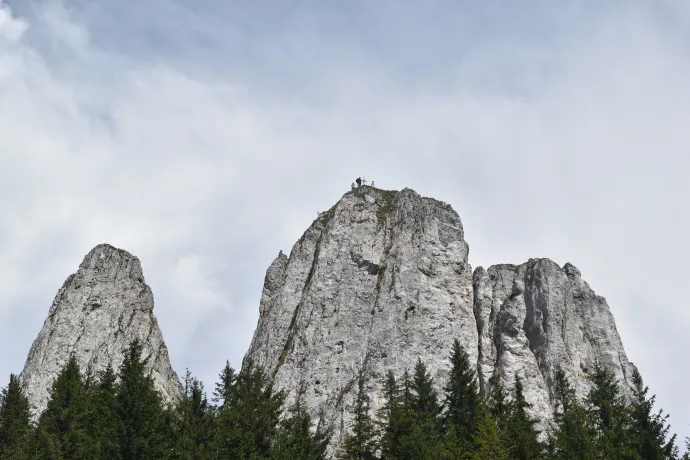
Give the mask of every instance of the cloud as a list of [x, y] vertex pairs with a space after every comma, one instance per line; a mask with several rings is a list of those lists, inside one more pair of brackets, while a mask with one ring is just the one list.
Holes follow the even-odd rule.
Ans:
[[257, 9], [252, 2], [185, 2], [23, 1], [0, 2], [0, 288], [0, 381], [20, 369], [59, 286], [94, 245], [105, 241], [139, 255], [156, 299], [156, 312], [178, 373], [188, 367], [211, 387], [226, 358], [237, 368], [255, 327], [264, 272], [279, 250], [287, 251], [320, 211], [327, 210], [360, 174], [388, 189], [408, 187], [452, 204], [463, 218], [472, 266], [548, 257], [577, 265], [594, 289], [609, 300], [629, 356], [637, 365], [679, 433], [689, 435], [686, 391], [690, 374], [679, 366], [690, 343], [682, 331], [690, 325], [684, 302], [685, 261], [690, 257], [690, 218], [685, 210], [690, 168], [686, 130], [690, 117], [687, 52], [689, 8], [676, 2], [532, 2], [433, 2], [422, 9], [409, 2], [351, 3], [336, 6], [302, 3]]

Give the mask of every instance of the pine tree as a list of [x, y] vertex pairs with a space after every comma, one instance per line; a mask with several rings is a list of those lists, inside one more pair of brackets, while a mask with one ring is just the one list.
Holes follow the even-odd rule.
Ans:
[[379, 437], [378, 447], [380, 452], [380, 458], [383, 460], [391, 460], [403, 458], [403, 453], [401, 448], [403, 439], [410, 436], [411, 432], [412, 418], [410, 409], [411, 401], [411, 392], [409, 389], [409, 377], [408, 384], [409, 405], [404, 401], [404, 397], [403, 391], [398, 384], [392, 371], [389, 370], [383, 383], [382, 394], [385, 402], [377, 413], [377, 422]]
[[261, 367], [255, 367], [250, 361], [242, 370], [228, 389], [226, 395], [231, 395], [230, 399], [222, 407], [219, 413], [219, 429], [217, 433], [216, 446], [217, 455], [221, 458], [240, 459], [262, 459], [269, 458], [272, 440], [275, 439], [281, 408], [285, 397], [283, 391], [275, 392], [269, 377], [265, 373]]
[[310, 416], [304, 405], [303, 398], [304, 389], [300, 389], [293, 405], [288, 408], [288, 416], [281, 421], [275, 442], [271, 452], [271, 460], [291, 460], [295, 459], [306, 460], [325, 460], [327, 447], [330, 440], [330, 433], [319, 429], [312, 433], [313, 424]]
[[614, 377], [612, 373], [597, 365], [591, 377], [593, 386], [586, 400], [587, 407], [594, 426], [594, 432], [593, 441], [596, 452], [599, 457], [605, 459], [635, 459], [639, 458], [632, 445], [629, 413]]
[[499, 429], [496, 423], [490, 415], [486, 414], [480, 420], [477, 429], [474, 442], [477, 447], [476, 451], [472, 454], [472, 460], [507, 460], [509, 457], [508, 451], [505, 447], [501, 437]]
[[415, 420], [415, 414], [412, 407], [413, 407], [415, 396], [413, 389], [413, 380], [407, 369], [403, 372], [402, 379], [399, 411], [400, 409], [401, 431], [400, 442], [398, 450], [398, 458], [401, 460], [416, 460], [420, 454], [419, 450], [416, 446], [420, 444], [425, 445], [417, 441], [420, 438], [419, 427]]
[[441, 411], [441, 407], [438, 401], [438, 394], [433, 385], [433, 380], [423, 362], [419, 359], [416, 364], [412, 382], [412, 389], [413, 393], [412, 402], [412, 410], [417, 418], [423, 418], [433, 420], [435, 425], [436, 419]]
[[669, 416], [663, 414], [663, 410], [659, 410], [656, 414], [652, 412], [656, 397], [654, 395], [648, 398], [648, 387], [644, 386], [642, 378], [635, 367], [632, 377], [634, 388], [633, 400], [630, 405], [631, 429], [632, 441], [634, 448], [642, 458], [650, 460], [659, 460], [674, 459], [676, 455], [675, 434], [668, 439], [670, 428], [667, 422]]
[[592, 430], [592, 423], [586, 410], [577, 399], [576, 394], [566, 377], [562, 369], [558, 369], [555, 375], [554, 393], [557, 406], [554, 416], [555, 430], [551, 435], [549, 442], [549, 449], [550, 457], [562, 460], [590, 460], [596, 458], [591, 434]]
[[454, 342], [451, 357], [452, 366], [448, 381], [444, 388], [445, 400], [445, 408], [444, 423], [448, 431], [453, 431], [452, 436], [449, 432], [446, 437], [453, 440], [449, 448], [454, 451], [459, 449], [466, 453], [474, 450], [474, 441], [479, 422], [483, 418], [485, 409], [479, 393], [478, 387], [474, 372], [470, 363], [469, 357], [457, 339]]
[[375, 428], [374, 423], [369, 414], [369, 398], [365, 391], [365, 383], [364, 379], [361, 375], [358, 380], [358, 392], [354, 402], [353, 413], [353, 423], [348, 434], [347, 434], [338, 454], [338, 458], [342, 460], [371, 460], [375, 459], [376, 440], [374, 439], [375, 435]]
[[434, 387], [433, 380], [422, 361], [418, 360], [415, 366], [411, 384], [412, 395], [410, 404], [412, 419], [412, 423], [410, 435], [402, 440], [406, 451], [414, 458], [422, 459], [426, 458], [433, 459], [438, 458], [439, 453], [442, 449], [441, 422], [439, 417], [441, 410], [437, 392]]
[[98, 374], [97, 382], [89, 386], [89, 391], [93, 409], [89, 414], [88, 429], [89, 435], [93, 440], [97, 447], [96, 448], [99, 454], [99, 458], [117, 460], [120, 454], [118, 440], [118, 429], [119, 425], [116, 410], [116, 376], [110, 364]]
[[29, 402], [23, 391], [18, 377], [11, 373], [8, 386], [0, 391], [0, 460], [18, 460], [26, 458], [28, 454], [27, 447], [31, 430]]
[[167, 444], [166, 434], [162, 429], [164, 420], [161, 399], [159, 393], [155, 390], [153, 379], [145, 372], [145, 362], [142, 358], [142, 346], [136, 339], [130, 345], [126, 351], [119, 373], [119, 381], [116, 387], [115, 410], [119, 424], [117, 437], [119, 442], [120, 456], [122, 460], [142, 460], [167, 458], [171, 448]]
[[236, 372], [230, 365], [229, 361], [226, 361], [226, 365], [219, 375], [219, 381], [215, 384], [216, 387], [213, 394], [213, 401], [219, 404], [220, 408], [229, 403], [231, 398], [232, 388], [237, 378]]
[[98, 447], [88, 435], [88, 420], [91, 404], [86, 386], [75, 358], [72, 356], [66, 365], [56, 378], [51, 388], [50, 397], [46, 408], [39, 420], [34, 446], [35, 454], [43, 458], [58, 458], [73, 459], [90, 458], [97, 454]]
[[518, 460], [529, 460], [541, 458], [543, 450], [543, 446], [538, 439], [539, 433], [535, 427], [537, 420], [530, 418], [526, 410], [532, 406], [525, 400], [522, 382], [516, 372], [515, 377], [515, 383], [513, 391], [513, 398], [509, 406], [509, 414], [507, 422], [503, 430], [505, 443], [509, 450], [510, 454], [510, 458]]
[[505, 390], [498, 374], [494, 374], [489, 380], [489, 389], [487, 401], [487, 408], [490, 414], [496, 422], [498, 429], [502, 431], [506, 428], [511, 412], [511, 405], [507, 400], [507, 396]]
[[212, 449], [214, 422], [213, 415], [203, 390], [203, 384], [197, 379], [192, 377], [188, 369], [184, 381], [184, 392], [183, 396], [177, 405], [172, 415], [172, 420], [169, 421], [174, 438], [175, 452], [175, 458], [188, 459], [204, 459], [209, 457]]

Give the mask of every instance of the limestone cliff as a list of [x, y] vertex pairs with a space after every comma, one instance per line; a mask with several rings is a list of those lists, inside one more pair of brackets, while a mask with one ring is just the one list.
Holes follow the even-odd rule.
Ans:
[[424, 197], [408, 189], [396, 193], [364, 186], [347, 193], [331, 210], [321, 214], [292, 249], [289, 257], [281, 253], [266, 272], [258, 325], [245, 360], [264, 366], [275, 378], [277, 386], [293, 397], [302, 384], [308, 389], [305, 400], [315, 420], [334, 429], [334, 443], [341, 442], [350, 420], [350, 410], [360, 373], [365, 376], [372, 399], [372, 414], [380, 405], [379, 381], [390, 368], [399, 376], [421, 358], [440, 387], [446, 380], [452, 343], [457, 337], [477, 366], [477, 374], [483, 391], [493, 372], [502, 377], [507, 387], [512, 388], [515, 372], [523, 379], [527, 401], [533, 404], [532, 412], [544, 422], [552, 415], [551, 389], [556, 365], [562, 365], [582, 396], [588, 387], [586, 376], [596, 361], [611, 369], [626, 387], [632, 371], [605, 300], [595, 295], [572, 264], [562, 268], [547, 259], [533, 260], [519, 266], [503, 265], [472, 271], [467, 261], [468, 249], [459, 215], [447, 204]]
[[108, 245], [99, 245], [89, 252], [81, 264], [77, 273], [69, 276], [56, 295], [40, 333], [33, 343], [23, 370], [20, 376], [36, 417], [45, 409], [52, 383], [71, 355], [75, 356], [82, 370], [96, 372], [105, 369], [110, 363], [116, 371], [124, 358], [124, 352], [131, 341], [138, 338], [143, 346], [143, 355], [147, 362], [147, 367], [165, 401], [171, 401], [178, 397], [182, 391], [178, 377], [171, 367], [167, 349], [153, 312], [153, 295], [149, 286], [145, 283], [139, 259], [127, 252]]

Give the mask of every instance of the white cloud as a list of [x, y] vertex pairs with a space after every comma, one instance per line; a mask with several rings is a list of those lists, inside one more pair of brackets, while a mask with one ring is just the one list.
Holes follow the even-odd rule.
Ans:
[[[659, 5], [662, 12], [630, 2], [616, 11], [573, 0], [566, 16], [546, 6], [509, 17], [498, 10], [451, 9], [468, 23], [459, 29], [443, 8], [425, 10], [426, 24], [409, 5], [396, 10], [394, 22], [386, 11], [373, 8], [350, 21], [356, 36], [339, 29], [341, 12], [320, 10], [263, 16], [255, 11], [228, 12], [212, 1], [192, 13], [179, 2], [156, 2], [156, 15], [127, 12], [127, 2], [15, 3], [27, 18], [19, 21], [0, 1], [0, 280], [0, 349], [6, 350], [0, 369], [0, 381], [19, 370], [57, 289], [93, 245], [106, 241], [139, 255], [156, 299], [156, 311], [176, 370], [188, 367], [211, 387], [226, 358], [238, 367], [255, 325], [264, 271], [280, 249], [286, 252], [312, 220], [347, 191], [353, 178], [362, 174], [384, 188], [408, 187], [452, 204], [463, 218], [473, 266], [543, 257], [576, 264], [596, 291], [609, 299], [627, 350], [680, 433], [688, 435], [687, 394], [690, 373], [680, 366], [690, 342], [682, 331], [690, 325], [683, 294], [690, 222], [684, 200], [690, 194], [687, 128], [690, 117], [690, 67], [683, 39], [688, 9], [676, 4]], [[485, 31], [472, 24], [483, 16]]]

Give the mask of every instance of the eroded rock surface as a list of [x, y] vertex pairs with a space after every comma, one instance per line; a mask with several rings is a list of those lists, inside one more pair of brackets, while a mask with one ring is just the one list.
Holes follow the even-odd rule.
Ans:
[[96, 372], [105, 369], [109, 363], [117, 371], [123, 359], [124, 351], [135, 338], [143, 344], [143, 355], [147, 360], [147, 367], [165, 401], [171, 402], [183, 392], [178, 377], [171, 367], [167, 349], [153, 312], [154, 301], [152, 291], [145, 282], [139, 259], [127, 252], [104, 244], [96, 247], [85, 257], [76, 274], [69, 276], [56, 295], [40, 333], [33, 343], [21, 376], [28, 397], [36, 416], [45, 409], [52, 383], [71, 355], [75, 356], [82, 370]]
[[588, 387], [586, 376], [596, 361], [613, 371], [625, 386], [633, 369], [627, 360], [611, 314], [604, 299], [595, 295], [572, 264], [562, 268], [548, 259], [532, 260], [520, 266], [502, 265], [472, 271], [467, 261], [468, 249], [459, 215], [447, 204], [420, 196], [409, 188], [396, 193], [364, 186], [347, 193], [331, 210], [321, 214], [292, 249], [289, 257], [281, 253], [266, 272], [258, 325], [245, 360], [264, 366], [275, 378], [276, 384], [293, 398], [301, 386], [308, 388], [304, 398], [311, 414], [320, 424], [334, 429], [333, 445], [341, 442], [352, 417], [350, 413], [359, 374], [365, 377], [372, 399], [372, 415], [380, 405], [380, 380], [390, 368], [399, 376], [422, 358], [441, 390], [449, 369], [448, 359], [454, 339], [458, 338], [477, 367], [477, 375], [484, 392], [491, 374], [497, 373], [511, 389], [516, 372], [522, 379], [534, 415], [545, 423], [552, 415], [551, 389], [556, 366], [562, 366], [582, 396]]
[[553, 414], [552, 391], [555, 374], [560, 365], [582, 399], [590, 389], [588, 375], [597, 363], [613, 372], [625, 391], [629, 392], [633, 367], [628, 361], [615, 325], [614, 319], [604, 298], [596, 295], [573, 265], [567, 264], [562, 268], [549, 259], [532, 259], [523, 265], [497, 265], [485, 270], [479, 266], [474, 273], [475, 312], [480, 340], [479, 349], [478, 378], [482, 391], [486, 391], [490, 377], [496, 372], [507, 387], [513, 387], [515, 373], [524, 381], [526, 400], [533, 404], [532, 414], [545, 423]]

